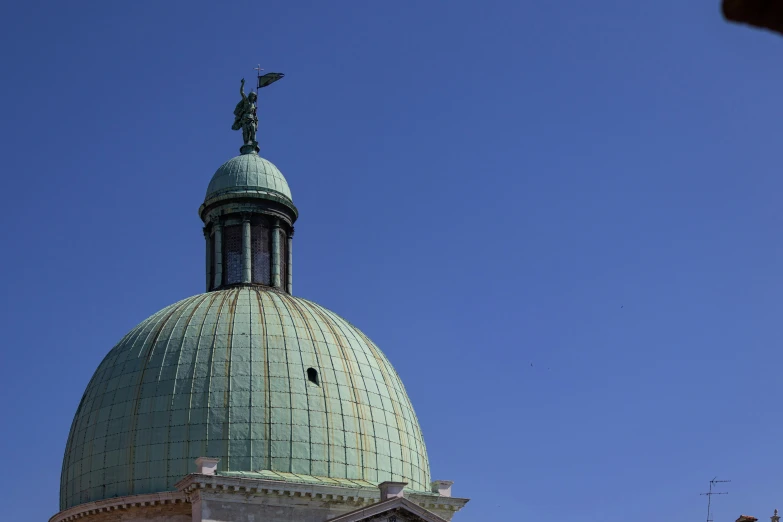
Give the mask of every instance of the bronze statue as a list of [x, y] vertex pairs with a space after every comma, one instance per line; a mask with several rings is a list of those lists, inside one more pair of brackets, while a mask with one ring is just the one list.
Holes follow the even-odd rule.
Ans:
[[257, 141], [258, 120], [257, 115], [257, 90], [267, 86], [284, 77], [283, 73], [268, 73], [261, 76], [259, 71], [262, 71], [259, 64], [256, 92], [251, 92], [246, 96], [244, 91], [245, 79], [241, 80], [240, 92], [241, 100], [236, 106], [234, 110], [235, 119], [231, 129], [236, 130], [242, 129], [243, 140], [244, 144], [240, 149], [241, 154], [257, 153], [259, 149]]
[[245, 96], [244, 89], [245, 80], [242, 78], [240, 90], [241, 100], [236, 106], [234, 110], [235, 119], [231, 129], [236, 130], [242, 129], [243, 139], [245, 145], [256, 145], [256, 136], [258, 124], [258, 119], [256, 114], [257, 106], [256, 107], [257, 96], [254, 91]]

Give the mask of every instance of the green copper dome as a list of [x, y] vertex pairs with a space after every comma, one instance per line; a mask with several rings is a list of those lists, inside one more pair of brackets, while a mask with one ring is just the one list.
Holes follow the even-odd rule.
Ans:
[[237, 156], [224, 163], [214, 174], [209, 184], [205, 198], [205, 202], [213, 201], [217, 198], [228, 196], [247, 196], [271, 199], [282, 196], [286, 203], [292, 204], [292, 196], [287, 181], [275, 165], [254, 153], [250, 153]]
[[[339, 316], [312, 302], [259, 286], [243, 286], [196, 295], [165, 308], [138, 325], [109, 352], [92, 377], [76, 413], [67, 442], [61, 482], [61, 508], [110, 497], [172, 490], [176, 482], [195, 470], [194, 459], [201, 456], [220, 458], [218, 473], [274, 472], [295, 481], [333, 483], [345, 479], [365, 482], [404, 481], [411, 490], [427, 491], [430, 479], [428, 461], [419, 423], [400, 379], [382, 352], [361, 332]], [[209, 188], [220, 190], [221, 168]]]

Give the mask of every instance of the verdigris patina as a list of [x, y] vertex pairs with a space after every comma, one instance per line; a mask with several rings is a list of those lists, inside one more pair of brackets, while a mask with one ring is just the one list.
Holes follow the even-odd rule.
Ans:
[[256, 137], [258, 122], [256, 113], [257, 107], [256, 103], [257, 99], [256, 93], [251, 91], [246, 97], [244, 90], [245, 80], [242, 78], [240, 89], [241, 100], [236, 106], [234, 110], [235, 119], [231, 129], [236, 130], [242, 129], [244, 145], [241, 149], [241, 153], [245, 153], [259, 150], [257, 144]]

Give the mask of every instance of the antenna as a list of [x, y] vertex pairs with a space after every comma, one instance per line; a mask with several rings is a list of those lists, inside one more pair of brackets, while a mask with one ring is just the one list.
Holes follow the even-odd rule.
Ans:
[[728, 480], [718, 480], [716, 475], [709, 483], [709, 488], [708, 492], [699, 494], [708, 497], [707, 515], [706, 522], [713, 522], [712, 518], [711, 509], [711, 496], [716, 495], [727, 495], [729, 492], [714, 492], [712, 488], [716, 487], [715, 484], [722, 483], [728, 483], [732, 481]]

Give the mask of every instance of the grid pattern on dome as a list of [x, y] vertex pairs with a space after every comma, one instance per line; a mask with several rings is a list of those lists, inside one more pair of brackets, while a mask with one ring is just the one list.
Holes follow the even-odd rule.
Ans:
[[[91, 379], [72, 424], [64, 458], [61, 485], [61, 508], [110, 497], [170, 490], [186, 474], [194, 471], [193, 460], [201, 455], [220, 458], [219, 471], [227, 472], [271, 471], [378, 483], [387, 480], [408, 482], [411, 490], [426, 491], [430, 478], [426, 452], [418, 421], [399, 377], [384, 355], [364, 334], [337, 315], [312, 302], [262, 288], [244, 287], [196, 295], [164, 309], [138, 325], [110, 351]], [[308, 381], [307, 368], [318, 369], [319, 385]]]
[[283, 195], [290, 200], [292, 200], [291, 192], [287, 182], [281, 172], [269, 161], [254, 154], [244, 154], [233, 158], [222, 165], [216, 172], [210, 182], [207, 190], [206, 199], [227, 193], [249, 191], [270, 190]]

